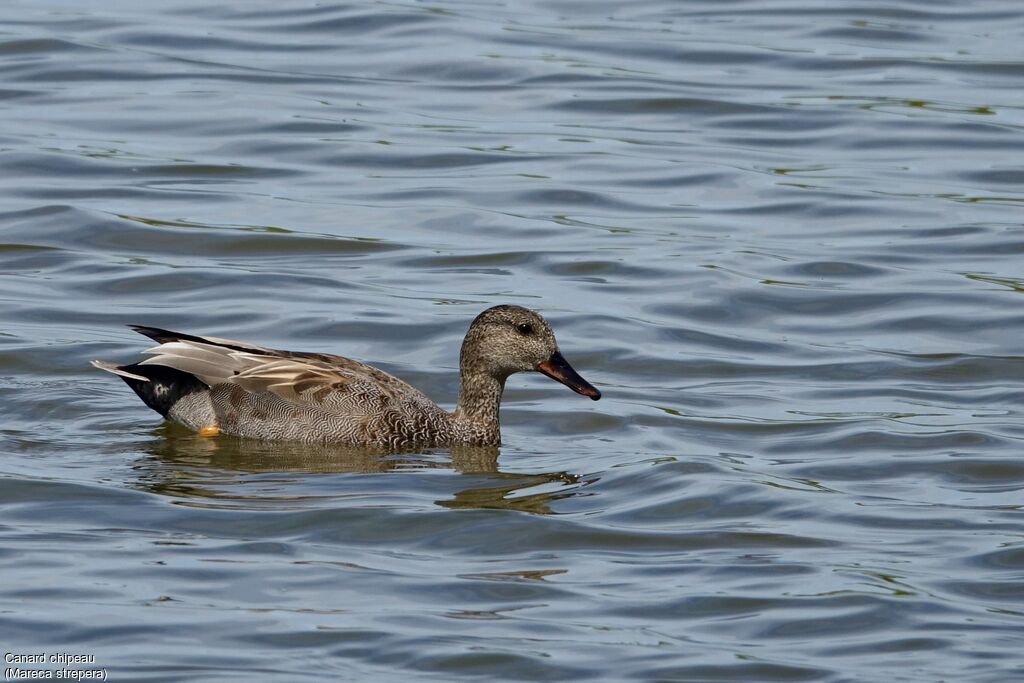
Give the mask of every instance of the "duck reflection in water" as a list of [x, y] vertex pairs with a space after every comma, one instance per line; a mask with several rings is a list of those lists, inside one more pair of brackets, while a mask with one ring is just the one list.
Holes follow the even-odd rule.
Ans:
[[[582, 480], [578, 475], [562, 471], [538, 473], [502, 473], [498, 467], [499, 449], [495, 446], [461, 446], [414, 453], [384, 454], [375, 449], [288, 443], [276, 443], [229, 437], [211, 439], [198, 436], [172, 423], [165, 423], [151, 432], [156, 438], [143, 443], [141, 449], [150, 456], [135, 464], [140, 489], [179, 500], [181, 504], [195, 507], [280, 509], [284, 507], [315, 505], [316, 500], [329, 501], [339, 496], [336, 492], [324, 493], [319, 483], [313, 490], [308, 475], [397, 472], [428, 469], [453, 469], [460, 474], [472, 475], [473, 486], [455, 491], [450, 499], [434, 501], [438, 506], [456, 509], [504, 509], [551, 515], [550, 503], [576, 495], [581, 487], [592, 482]], [[266, 475], [274, 475], [271, 489]], [[528, 493], [536, 487], [542, 487], [543, 491]]]

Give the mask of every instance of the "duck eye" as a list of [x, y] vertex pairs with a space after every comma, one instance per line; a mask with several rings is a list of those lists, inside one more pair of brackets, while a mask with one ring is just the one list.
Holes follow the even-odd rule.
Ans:
[[519, 333], [523, 335], [529, 335], [533, 333], [533, 327], [528, 323], [522, 323], [518, 324], [516, 328]]

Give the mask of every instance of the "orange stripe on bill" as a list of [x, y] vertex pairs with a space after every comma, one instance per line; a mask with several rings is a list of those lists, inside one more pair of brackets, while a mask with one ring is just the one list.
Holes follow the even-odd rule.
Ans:
[[595, 401], [601, 398], [601, 392], [581, 377], [557, 350], [548, 360], [537, 365], [536, 370], [565, 385], [580, 394], [588, 397]]

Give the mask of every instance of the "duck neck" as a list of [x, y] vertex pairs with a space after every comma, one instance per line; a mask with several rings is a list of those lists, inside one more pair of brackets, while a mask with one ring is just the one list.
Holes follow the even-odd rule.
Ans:
[[454, 415], [455, 420], [467, 429], [467, 442], [494, 444], [500, 443], [499, 408], [506, 378], [498, 378], [484, 372], [471, 370], [463, 366], [458, 400]]

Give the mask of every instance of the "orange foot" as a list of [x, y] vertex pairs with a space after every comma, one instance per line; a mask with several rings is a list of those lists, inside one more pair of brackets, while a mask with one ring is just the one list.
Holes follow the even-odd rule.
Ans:
[[197, 434], [204, 437], [214, 437], [220, 435], [220, 430], [219, 426], [215, 425], [210, 425], [200, 429]]

